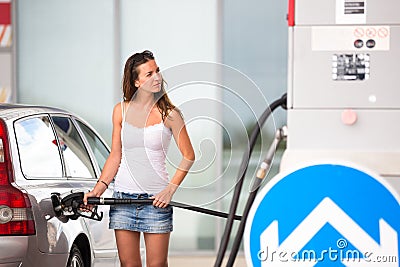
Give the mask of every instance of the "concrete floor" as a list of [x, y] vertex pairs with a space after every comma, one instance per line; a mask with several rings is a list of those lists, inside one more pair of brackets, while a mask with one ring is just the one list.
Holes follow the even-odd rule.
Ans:
[[[211, 267], [213, 266], [215, 261], [215, 257], [207, 256], [190, 256], [170, 255], [169, 258], [169, 266], [172, 267], [186, 267], [188, 266], [193, 267]], [[244, 256], [238, 256], [235, 262], [234, 267], [246, 267], [246, 264]], [[223, 262], [222, 266], [226, 266], [225, 265], [227, 259]]]

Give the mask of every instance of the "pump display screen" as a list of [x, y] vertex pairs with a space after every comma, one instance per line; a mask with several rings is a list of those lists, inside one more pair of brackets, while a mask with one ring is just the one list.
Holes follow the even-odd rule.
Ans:
[[370, 58], [369, 54], [361, 53], [363, 54], [358, 54], [334, 54], [332, 58], [332, 79], [337, 81], [360, 80], [364, 80], [369, 79], [370, 75]]

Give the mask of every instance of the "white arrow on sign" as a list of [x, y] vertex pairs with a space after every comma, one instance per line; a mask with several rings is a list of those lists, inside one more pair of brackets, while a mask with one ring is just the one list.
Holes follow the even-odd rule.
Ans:
[[383, 219], [379, 219], [380, 235], [380, 245], [373, 239], [337, 205], [329, 198], [325, 197], [315, 208], [294, 230], [279, 246], [278, 225], [278, 220], [273, 221], [260, 236], [261, 251], [274, 252], [275, 257], [272, 258], [273, 255], [262, 255], [264, 259], [261, 258], [263, 267], [294, 266], [311, 267], [315, 265], [318, 261], [322, 261], [322, 257], [329, 261], [327, 255], [319, 255], [314, 259], [299, 259], [295, 260], [290, 257], [291, 253], [297, 253], [320, 231], [322, 227], [328, 223], [359, 250], [361, 255], [369, 255], [370, 257], [365, 260], [361, 259], [340, 259], [345, 266], [352, 267], [361, 266], [394, 267], [398, 267], [398, 262], [374, 262], [374, 257], [379, 255], [384, 256], [394, 256], [398, 261], [398, 236], [396, 231]]

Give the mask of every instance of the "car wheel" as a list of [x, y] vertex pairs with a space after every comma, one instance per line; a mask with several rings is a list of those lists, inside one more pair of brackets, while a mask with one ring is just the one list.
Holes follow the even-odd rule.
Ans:
[[81, 251], [80, 250], [76, 244], [73, 244], [73, 245], [71, 249], [70, 255], [68, 259], [67, 267], [85, 267], [85, 266]]

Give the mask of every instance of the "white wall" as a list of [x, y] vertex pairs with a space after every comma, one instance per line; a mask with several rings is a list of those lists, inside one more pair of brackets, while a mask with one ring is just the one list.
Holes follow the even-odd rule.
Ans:
[[148, 49], [154, 52], [161, 67], [166, 68], [189, 61], [219, 61], [220, 55], [219, 46], [220, 48], [220, 35], [219, 20], [221, 16], [217, 0], [188, 1], [182, 0], [171, 0], [167, 1], [157, 0], [138, 0], [134, 1], [126, 0], [121, 0], [121, 53], [123, 60], [134, 52]]
[[118, 84], [115, 80], [113, 25], [114, 20], [113, 16], [114, 8], [113, 1], [87, 0], [83, 1], [40, 0], [36, 1], [21, 0], [17, 2], [17, 40], [18, 44], [17, 59], [17, 88], [18, 98], [16, 102], [30, 104], [41, 104], [61, 107], [74, 112], [88, 120], [109, 142], [111, 134], [111, 116], [114, 103], [119, 99]]

